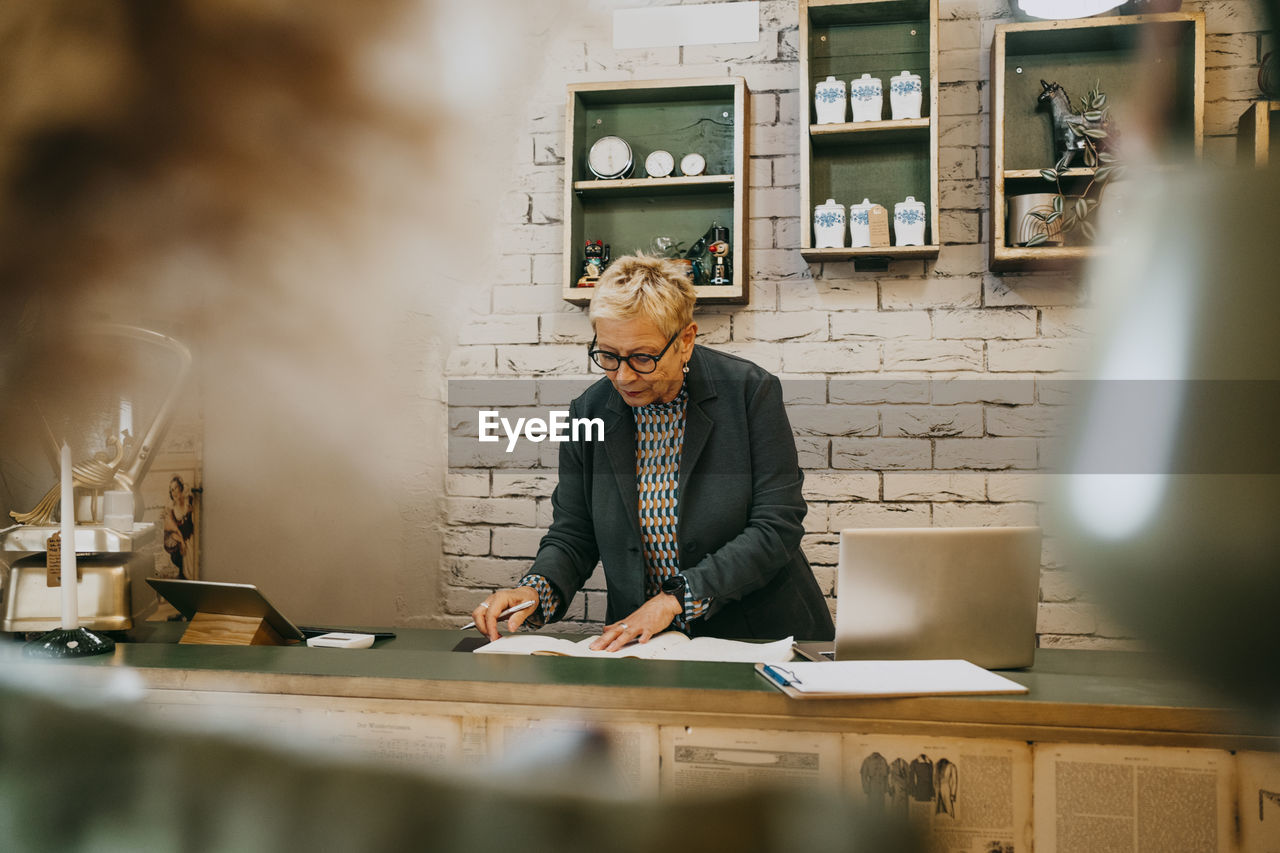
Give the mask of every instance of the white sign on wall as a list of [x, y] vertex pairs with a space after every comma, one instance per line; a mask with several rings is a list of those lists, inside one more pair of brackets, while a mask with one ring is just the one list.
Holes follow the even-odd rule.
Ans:
[[737, 2], [615, 10], [613, 18], [613, 48], [645, 48], [705, 44], [755, 43], [759, 41], [759, 2]]

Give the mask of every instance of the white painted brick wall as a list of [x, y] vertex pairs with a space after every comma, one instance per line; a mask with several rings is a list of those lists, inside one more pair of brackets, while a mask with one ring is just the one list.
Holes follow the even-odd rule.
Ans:
[[[1038, 380], [1070, 378], [1088, 357], [1098, 316], [1079, 272], [991, 273], [988, 264], [991, 94], [988, 54], [995, 25], [1010, 20], [1009, 0], [940, 0], [939, 174], [942, 209], [936, 224], [942, 250], [937, 260], [891, 262], [887, 271], [859, 271], [849, 262], [808, 264], [797, 249], [810, 224], [800, 205], [800, 100], [811, 94], [797, 89], [798, 25], [794, 0], [765, 0], [758, 44], [614, 50], [608, 14], [596, 14], [564, 23], [539, 69], [540, 81], [527, 97], [527, 134], [511, 146], [516, 170], [508, 193], [493, 202], [503, 249], [489, 281], [467, 282], [467, 292], [456, 295], [473, 314], [446, 345], [448, 377], [588, 377], [583, 348], [591, 334], [582, 309], [561, 300], [565, 85], [571, 82], [745, 76], [751, 91], [748, 240], [750, 305], [700, 309], [700, 341], [782, 373], [809, 505], [803, 541], [824, 594], [833, 595], [838, 533], [844, 527], [1035, 523], [1054, 476], [1040, 472], [1068, 415], [1064, 386]], [[446, 476], [441, 611], [460, 623], [490, 588], [511, 583], [526, 569], [550, 520], [557, 447], [546, 444], [487, 469], [478, 454], [450, 453], [462, 463]], [[1256, 93], [1256, 62], [1270, 46], [1259, 4], [1240, 0], [1185, 0], [1183, 7], [1207, 12], [1206, 160], [1233, 163], [1235, 122]], [[1067, 565], [1061, 543], [1045, 538], [1039, 628], [1044, 647], [1133, 649], [1136, 645], [1094, 605]], [[605, 617], [604, 578], [598, 567], [563, 628], [589, 630]], [[550, 398], [520, 398], [510, 405], [546, 407]], [[547, 392], [564, 398], [576, 390], [566, 385]]]
[[982, 501], [986, 496], [986, 476], [980, 473], [895, 473], [885, 472], [884, 477], [884, 500], [889, 501]]
[[882, 430], [886, 437], [955, 437], [961, 436], [976, 437], [983, 435], [983, 412], [979, 406], [932, 406], [885, 407], [882, 412], [883, 425]]
[[907, 338], [922, 339], [930, 336], [930, 321], [928, 312], [920, 311], [852, 311], [830, 315], [831, 336], [835, 339], [866, 339]]

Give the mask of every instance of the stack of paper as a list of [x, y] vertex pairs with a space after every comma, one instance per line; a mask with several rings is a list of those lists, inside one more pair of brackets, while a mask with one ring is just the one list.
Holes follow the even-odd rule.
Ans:
[[954, 694], [1026, 693], [1027, 687], [963, 660], [891, 660], [875, 661], [800, 662], [785, 664], [757, 664], [757, 671], [785, 693], [796, 698], [889, 697]]

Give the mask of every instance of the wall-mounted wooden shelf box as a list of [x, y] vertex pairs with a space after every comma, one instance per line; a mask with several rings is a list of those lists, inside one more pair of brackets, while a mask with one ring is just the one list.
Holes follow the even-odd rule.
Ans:
[[[1012, 246], [1006, 223], [1006, 199], [1013, 195], [1056, 191], [1054, 185], [1039, 174], [1041, 169], [1054, 167], [1055, 159], [1050, 112], [1037, 106], [1043, 80], [1062, 84], [1078, 111], [1080, 98], [1096, 85], [1107, 95], [1111, 116], [1122, 134], [1126, 116], [1136, 116], [1142, 109], [1139, 80], [1152, 81], [1171, 98], [1172, 125], [1162, 140], [1161, 161], [1172, 163], [1200, 157], [1202, 144], [1204, 89], [1204, 14], [1199, 11], [1006, 24], [996, 27], [992, 49], [991, 241], [990, 266], [996, 272], [1073, 267], [1100, 250], [1085, 243], [1079, 227], [1067, 233], [1064, 245]], [[1150, 28], [1172, 49], [1156, 60], [1139, 55], [1139, 43], [1145, 29]], [[1078, 164], [1068, 172], [1067, 188], [1087, 182], [1093, 171]]]
[[[700, 302], [745, 302], [749, 299], [747, 241], [747, 89], [744, 78], [724, 78], [572, 84], [568, 88], [566, 119], [563, 298], [578, 305], [589, 304], [594, 289], [575, 286], [582, 272], [585, 242], [599, 240], [609, 245], [614, 258], [639, 251], [651, 252], [654, 237], [667, 236], [689, 248], [715, 223], [730, 229], [732, 284], [724, 286], [699, 285]], [[596, 179], [587, 166], [588, 149], [603, 136], [620, 136], [631, 146], [634, 166], [625, 179], [604, 180]], [[644, 164], [648, 154], [659, 149], [671, 152], [678, 166], [672, 177], [647, 177]], [[678, 164], [684, 155], [697, 152], [707, 160], [704, 174], [696, 176], [680, 176]]]
[[1253, 165], [1259, 168], [1266, 167], [1274, 155], [1280, 157], [1280, 101], [1264, 101], [1255, 101], [1239, 119], [1237, 133], [1237, 164], [1242, 165]]
[[[852, 260], [857, 269], [881, 269], [890, 260], [936, 258], [939, 251], [938, 220], [938, 0], [800, 0], [800, 114], [804, 137], [801, 142], [801, 180], [802, 256], [811, 263]], [[885, 206], [892, 218], [893, 206], [910, 195], [927, 205], [925, 246], [814, 248], [812, 221], [814, 206], [830, 198], [847, 207], [867, 199]], [[812, 124], [814, 85], [832, 75], [847, 83], [867, 72], [882, 80], [885, 116], [890, 115], [890, 79], [905, 70], [920, 75], [924, 90], [921, 118], [833, 124]]]

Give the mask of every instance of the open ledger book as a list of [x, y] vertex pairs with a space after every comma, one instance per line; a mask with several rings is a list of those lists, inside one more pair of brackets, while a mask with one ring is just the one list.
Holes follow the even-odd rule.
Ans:
[[785, 663], [792, 659], [792, 637], [764, 644], [707, 637], [690, 638], [678, 631], [668, 631], [654, 637], [646, 644], [633, 643], [615, 652], [591, 649], [590, 645], [600, 638], [596, 636], [577, 641], [534, 634], [517, 634], [504, 637], [475, 649], [475, 653], [496, 654], [549, 655], [577, 657], [658, 659], [667, 660], [759, 663]]

